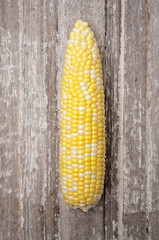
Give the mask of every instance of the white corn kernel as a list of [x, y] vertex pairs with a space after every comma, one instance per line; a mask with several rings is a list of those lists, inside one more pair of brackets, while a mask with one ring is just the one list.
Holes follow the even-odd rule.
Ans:
[[87, 108], [83, 106], [79, 106], [78, 109], [80, 111], [85, 111], [86, 109]]

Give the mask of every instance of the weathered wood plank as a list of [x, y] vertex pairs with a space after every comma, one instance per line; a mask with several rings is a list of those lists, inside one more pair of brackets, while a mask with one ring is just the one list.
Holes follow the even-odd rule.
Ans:
[[146, 103], [145, 94], [146, 90], [147, 54], [146, 49], [147, 45], [146, 41], [147, 25], [147, 6], [145, 1], [141, 1], [139, 7], [138, 2], [124, 1], [107, 1], [107, 39], [106, 44], [107, 48], [106, 53], [106, 92], [107, 114], [107, 169], [108, 177], [106, 180], [106, 207], [105, 215], [106, 239], [144, 239], [146, 235], [145, 199], [146, 177], [145, 172], [146, 168], [145, 159], [145, 145], [146, 137], [145, 133], [146, 125]]
[[120, 46], [121, 24], [121, 8], [120, 1], [114, 0], [107, 0], [106, 13], [106, 46], [105, 57], [106, 61], [105, 70], [105, 75], [106, 81], [105, 85], [106, 93], [105, 91], [106, 99], [106, 130], [107, 134], [106, 143], [106, 168], [105, 191], [105, 239], [118, 239], [118, 230], [117, 226], [118, 220], [118, 210], [117, 187], [118, 183], [117, 174], [118, 151], [119, 139], [119, 123], [118, 125], [119, 117], [119, 111], [118, 113], [119, 105], [119, 66]]
[[146, 177], [145, 173], [146, 169], [146, 130], [146, 89], [147, 67], [147, 5], [145, 0], [139, 1], [125, 1], [125, 37], [124, 35], [125, 43], [125, 64], [124, 68], [125, 72], [124, 83], [125, 90], [124, 97], [124, 116], [123, 125], [124, 142], [123, 165], [123, 239], [146, 239], [146, 210], [145, 201], [146, 191], [145, 193], [146, 185]]
[[[159, 89], [159, 48], [158, 44], [159, 34], [158, 30], [159, 24], [158, 12], [159, 8], [159, 2], [150, 0], [132, 1], [117, 0], [81, 1], [32, 0], [8, 1], [0, 0], [0, 51], [1, 55], [0, 70], [0, 104], [1, 108], [0, 129], [0, 143], [1, 149], [0, 170], [0, 239], [4, 240], [15, 239], [48, 239], [80, 240], [109, 239], [159, 239], [158, 223], [159, 219], [159, 160], [159, 103], [158, 99]], [[104, 196], [98, 205], [86, 213], [66, 207], [61, 197], [59, 202], [58, 165], [59, 130], [59, 105], [61, 76], [67, 40], [75, 22], [81, 18], [88, 22], [95, 35], [99, 46], [103, 64], [105, 89], [106, 94], [107, 142], [107, 159], [105, 192]]]
[[148, 57], [147, 61], [148, 67], [147, 90], [147, 116], [146, 120], [147, 124], [147, 129], [146, 133], [147, 137], [147, 197], [146, 201], [147, 207], [147, 235], [149, 240], [155, 240], [159, 239], [159, 179], [159, 30], [159, 19], [158, 15], [159, 9], [159, 1], [154, 1], [148, 0], [148, 11], [149, 9], [148, 16], [149, 16], [147, 33], [148, 35]]
[[41, 42], [43, 29], [42, 18], [43, 11], [41, 3], [38, 1], [20, 1], [20, 47], [21, 58], [20, 67], [21, 78], [20, 87], [20, 108], [19, 113], [20, 117], [21, 153], [20, 169], [21, 173], [20, 180], [20, 190], [21, 196], [20, 200], [21, 208], [21, 223], [22, 239], [44, 239], [44, 206], [46, 194], [45, 192], [46, 182], [46, 166], [45, 132], [47, 127], [45, 111], [47, 101], [44, 86], [43, 47]]
[[56, 139], [57, 130], [56, 91], [55, 87], [56, 77], [56, 66], [55, 62], [56, 56], [56, 25], [57, 21], [56, 16], [56, 1], [30, 1], [20, 1], [20, 52], [21, 56], [20, 63], [20, 107], [19, 111], [20, 121], [21, 148], [20, 157], [20, 193], [21, 215], [21, 239], [57, 239], [57, 232], [58, 198], [57, 194], [58, 188], [56, 170], [56, 162], [58, 158], [58, 144]]
[[[73, 1], [59, 2], [58, 11], [58, 26], [59, 32], [58, 30], [59, 38], [58, 36], [59, 43], [58, 47], [59, 51], [58, 56], [58, 67], [59, 71], [58, 76], [59, 85], [61, 80], [62, 64], [63, 63], [66, 46], [66, 41], [68, 40], [69, 34], [73, 27], [75, 22], [79, 19], [81, 19], [88, 22], [95, 34], [97, 41], [101, 47], [100, 49], [103, 50], [104, 46], [105, 22], [105, 1], [101, 0], [99, 1]], [[68, 208], [61, 198], [60, 203], [60, 228], [61, 238], [65, 240], [69, 240], [73, 239], [80, 240], [85, 240], [92, 239], [90, 240], [99, 239], [104, 239], [103, 213], [102, 200], [99, 205], [87, 213], [83, 213], [82, 211], [78, 209], [76, 210]], [[100, 13], [101, 14], [97, 14], [97, 9], [99, 9]]]
[[1, 0], [0, 3], [0, 239], [20, 239], [20, 217], [19, 194], [20, 175], [19, 174], [19, 127], [19, 60], [18, 44], [19, 24], [19, 8], [17, 2]]
[[43, 6], [44, 10], [43, 15], [43, 39], [44, 69], [45, 87], [47, 98], [47, 108], [46, 117], [47, 121], [46, 142], [46, 185], [45, 210], [45, 220], [44, 224], [45, 228], [45, 239], [50, 240], [59, 239], [58, 234], [58, 221], [59, 213], [58, 190], [59, 186], [58, 185], [58, 151], [59, 143], [58, 145], [59, 128], [58, 121], [57, 98], [56, 78], [57, 70], [56, 56], [57, 32], [57, 1], [53, 0], [45, 1]]

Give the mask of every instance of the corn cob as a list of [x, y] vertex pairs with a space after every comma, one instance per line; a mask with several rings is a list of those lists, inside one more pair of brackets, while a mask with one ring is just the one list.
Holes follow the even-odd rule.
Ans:
[[70, 34], [65, 57], [61, 88], [61, 120], [60, 124], [61, 128], [60, 147], [60, 182], [62, 195], [65, 203], [74, 208], [81, 208], [84, 212], [96, 205], [101, 197], [103, 191], [105, 170], [105, 120], [104, 99], [104, 95], [102, 75], [102, 70], [98, 47], [92, 31], [90, 29], [87, 22], [83, 22], [78, 19], [73, 30]]

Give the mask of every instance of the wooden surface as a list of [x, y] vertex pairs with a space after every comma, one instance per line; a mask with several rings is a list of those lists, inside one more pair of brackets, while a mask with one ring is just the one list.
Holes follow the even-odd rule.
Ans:
[[[151, 0], [106, 0], [91, 1], [73, 0], [68, 1], [48, 0], [21, 0], [17, 1], [9, 0], [0, 0], [0, 108], [1, 112], [0, 119], [0, 240], [53, 240], [119, 240], [159, 240], [159, 114], [159, 8], [159, 2]], [[100, 49], [103, 67], [106, 105], [107, 131], [107, 147], [105, 190], [102, 198], [97, 206], [86, 213], [66, 207], [61, 198], [59, 190], [58, 171], [59, 128], [60, 94], [60, 83], [67, 39], [77, 19], [88, 21], [89, 25], [94, 32]]]

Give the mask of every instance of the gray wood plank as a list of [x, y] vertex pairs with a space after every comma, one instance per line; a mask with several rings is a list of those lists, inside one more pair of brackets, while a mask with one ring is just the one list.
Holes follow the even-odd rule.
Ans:
[[58, 144], [56, 136], [57, 132], [56, 95], [55, 83], [56, 81], [56, 66], [55, 62], [56, 56], [56, 30], [57, 26], [56, 9], [56, 1], [30, 1], [20, 1], [20, 52], [21, 56], [20, 63], [20, 106], [19, 110], [21, 142], [20, 143], [20, 193], [21, 215], [21, 239], [57, 239], [58, 205], [58, 198], [57, 194], [58, 188], [56, 171], [57, 167], [56, 165], [58, 157]]
[[145, 214], [146, 210], [145, 201], [146, 191], [145, 193], [146, 185], [146, 144], [146, 95], [145, 97], [146, 90], [147, 68], [147, 8], [146, 1], [143, 0], [139, 2], [137, 1], [126, 1], [125, 4], [125, 46], [125, 76], [124, 83], [125, 87], [124, 100], [124, 122], [123, 120], [124, 142], [123, 167], [123, 223], [124, 227], [123, 232], [123, 239], [145, 239], [146, 235], [146, 221]]
[[155, 240], [159, 239], [159, 229], [158, 225], [159, 221], [159, 30], [158, 32], [159, 26], [159, 19], [158, 15], [159, 9], [159, 2], [150, 0], [148, 3], [148, 24], [147, 28], [148, 48], [148, 57], [147, 61], [148, 67], [147, 90], [147, 94], [146, 98], [147, 102], [147, 116], [146, 120], [147, 126], [146, 137], [147, 135], [147, 196], [146, 200], [147, 208], [147, 235], [149, 240], [151, 239]]
[[21, 223], [22, 239], [44, 239], [44, 204], [46, 195], [45, 191], [46, 183], [46, 165], [45, 161], [46, 157], [45, 140], [45, 132], [47, 127], [45, 111], [47, 102], [44, 84], [43, 50], [43, 46], [41, 42], [43, 29], [43, 10], [40, 1], [21, 1], [20, 18], [20, 34], [21, 32], [20, 45], [21, 58], [20, 67], [21, 78], [20, 87], [20, 117], [21, 129], [20, 127], [21, 135], [21, 159], [20, 164], [21, 178], [20, 176], [21, 187], [20, 191], [21, 195], [20, 201], [21, 207]]
[[106, 99], [106, 130], [107, 134], [106, 143], [106, 168], [105, 191], [105, 239], [118, 239], [118, 216], [119, 202], [117, 190], [118, 184], [118, 165], [117, 167], [118, 159], [118, 154], [119, 138], [121, 133], [119, 132], [121, 127], [119, 124], [120, 115], [119, 114], [120, 103], [119, 99], [120, 93], [120, 78], [119, 74], [120, 50], [121, 19], [121, 6], [120, 1], [114, 0], [107, 0], [106, 17], [106, 35], [105, 66], [105, 77], [106, 81], [105, 85], [106, 93], [105, 91]]
[[[58, 47], [59, 51], [58, 56], [58, 80], [60, 85], [64, 56], [66, 48], [66, 41], [68, 40], [69, 34], [77, 20], [81, 19], [88, 22], [95, 34], [98, 43], [99, 39], [99, 46], [101, 46], [101, 53], [104, 48], [105, 21], [105, 1], [102, 0], [98, 1], [71, 1], [59, 2], [58, 7], [58, 38], [59, 42]], [[99, 239], [101, 240], [104, 239], [104, 232], [103, 217], [104, 219], [103, 210], [103, 200], [101, 200], [98, 206], [92, 209], [85, 213], [78, 209], [76, 210], [68, 208], [61, 198], [60, 203], [60, 230], [61, 238], [65, 240], [69, 240], [74, 239], [78, 240]], [[100, 14], [97, 13], [97, 9], [99, 9]]]
[[107, 1], [107, 39], [106, 44], [107, 48], [106, 53], [106, 73], [107, 79], [106, 86], [107, 120], [107, 161], [108, 179], [106, 179], [106, 206], [105, 217], [106, 239], [144, 239], [146, 235], [146, 212], [145, 199], [146, 177], [145, 173], [146, 169], [145, 156], [146, 148], [145, 144], [146, 138], [145, 129], [146, 131], [146, 101], [145, 97], [146, 87], [146, 76], [147, 68], [146, 64], [147, 56], [147, 35], [147, 10], [145, 1], [141, 1], [139, 6], [138, 2], [126, 1]]
[[[159, 2], [150, 0], [132, 1], [103, 0], [83, 1], [32, 0], [10, 1], [0, 0], [0, 52], [1, 56], [0, 69], [0, 104], [1, 108], [0, 127], [0, 144], [1, 148], [0, 169], [0, 239], [5, 240], [16, 239], [57, 239], [65, 240], [124, 239], [159, 239], [159, 230], [158, 226], [159, 218], [159, 129], [158, 125], [159, 119], [159, 47], [158, 43], [159, 35], [159, 20], [158, 16]], [[103, 66], [106, 101], [107, 134], [106, 173], [105, 190], [104, 195], [97, 206], [85, 213], [78, 209], [76, 210], [67, 207], [59, 196], [58, 170], [60, 90], [61, 79], [67, 38], [78, 18], [88, 22], [96, 37], [100, 50]]]
[[20, 194], [19, 187], [20, 183], [19, 162], [19, 102], [19, 55], [18, 49], [19, 31], [19, 10], [17, 1], [13, 5], [13, 1], [5, 1], [1, 0], [0, 3], [0, 73], [0, 239], [11, 239], [15, 240], [20, 239], [20, 207], [19, 198]]
[[45, 233], [45, 239], [50, 240], [55, 239], [59, 239], [58, 232], [59, 203], [58, 200], [58, 164], [58, 145], [59, 128], [58, 121], [57, 98], [56, 78], [57, 70], [56, 56], [57, 32], [57, 1], [53, 0], [44, 1], [43, 6], [44, 11], [43, 12], [43, 41], [44, 67], [44, 71], [43, 75], [45, 80], [45, 88], [47, 101], [46, 112], [47, 129], [45, 138], [46, 144], [46, 185], [45, 189], [46, 193], [44, 209], [45, 209], [45, 217], [44, 221]]

